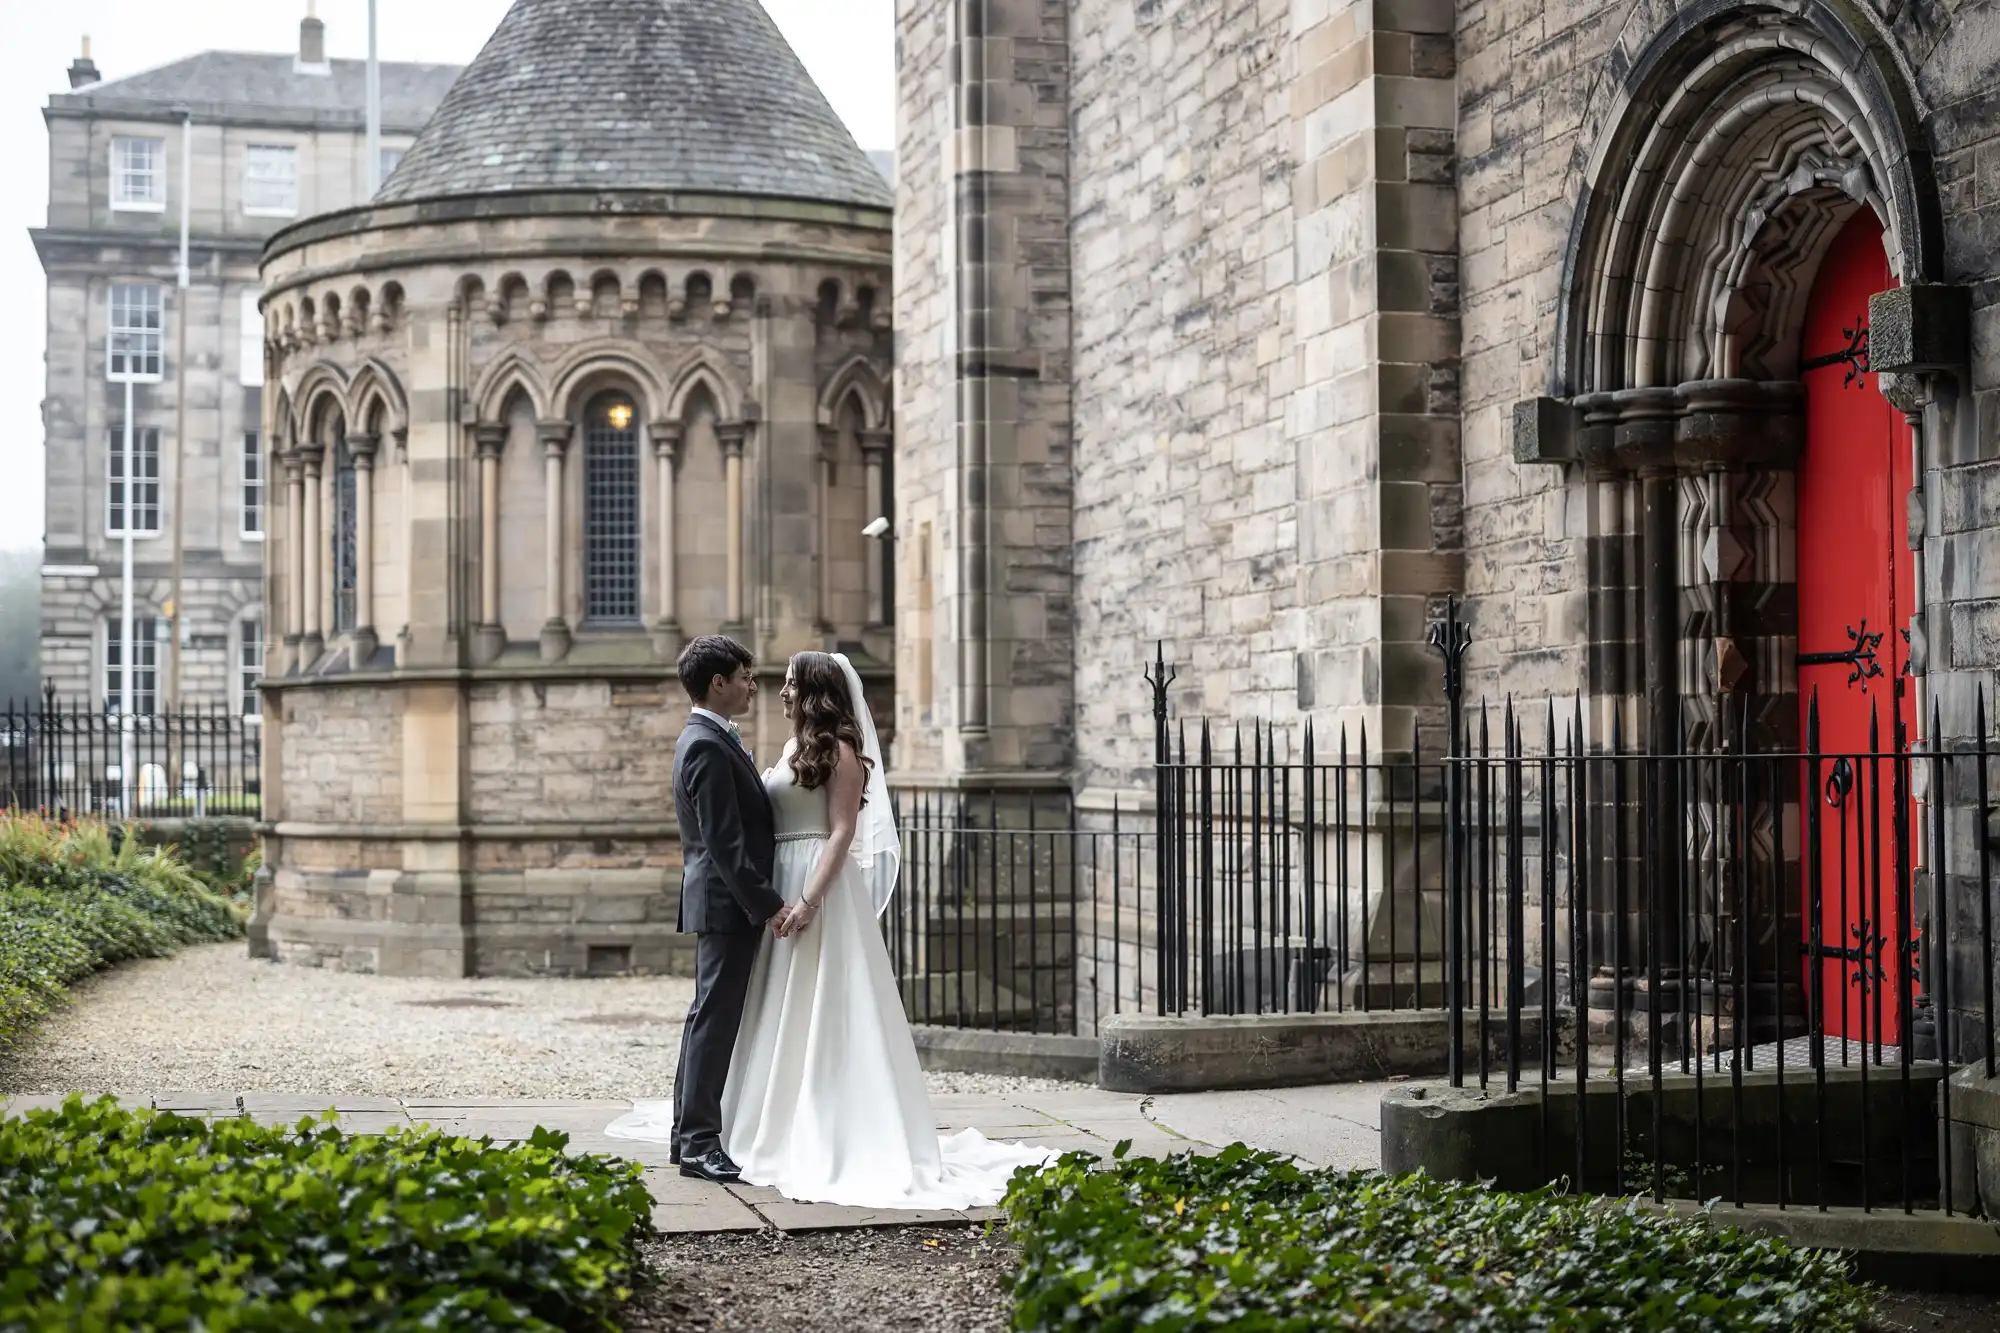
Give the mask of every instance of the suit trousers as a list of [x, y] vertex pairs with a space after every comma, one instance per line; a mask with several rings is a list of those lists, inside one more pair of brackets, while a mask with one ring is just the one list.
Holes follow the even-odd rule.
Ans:
[[722, 1148], [721, 1107], [723, 1092], [746, 1001], [747, 990], [763, 931], [735, 933], [705, 933], [697, 936], [695, 998], [686, 1018], [674, 1092], [675, 1144], [683, 1161]]

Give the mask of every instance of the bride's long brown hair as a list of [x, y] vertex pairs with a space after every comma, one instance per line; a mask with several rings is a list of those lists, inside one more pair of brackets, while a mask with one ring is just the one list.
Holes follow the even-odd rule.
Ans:
[[793, 694], [794, 734], [798, 745], [790, 761], [799, 787], [815, 791], [829, 781], [839, 761], [841, 742], [848, 744], [862, 765], [864, 781], [874, 762], [864, 754], [860, 724], [852, 708], [845, 675], [832, 654], [807, 650], [792, 656], [789, 666]]

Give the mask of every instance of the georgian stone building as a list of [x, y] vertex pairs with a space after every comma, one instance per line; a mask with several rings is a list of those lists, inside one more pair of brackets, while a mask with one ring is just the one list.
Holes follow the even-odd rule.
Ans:
[[1947, 744], [1973, 728], [1973, 692], [2000, 669], [2000, 471], [1992, 405], [2000, 400], [2000, 17], [1983, 0], [1573, 0], [899, 0], [898, 285], [899, 768], [960, 785], [1074, 790], [1083, 805], [1145, 796], [1152, 739], [1142, 665], [1164, 640], [1182, 715], [1361, 724], [1389, 751], [1439, 750], [1440, 672], [1425, 631], [1455, 595], [1471, 621], [1471, 694], [1581, 696], [1587, 732], [1716, 744], [1723, 709], [1748, 708], [1754, 745], [1796, 745], [1803, 699], [1820, 694], [1832, 744], [1864, 743], [1871, 695], [1823, 660], [1872, 633], [1909, 725], [1939, 709]]
[[[135, 706], [144, 713], [178, 702], [255, 717], [263, 646], [262, 575], [268, 488], [262, 431], [263, 361], [258, 265], [264, 240], [298, 218], [351, 206], [367, 195], [363, 62], [327, 59], [323, 22], [307, 17], [297, 53], [208, 52], [107, 82], [86, 52], [68, 71], [72, 91], [51, 97], [44, 113], [51, 145], [48, 223], [32, 236], [48, 279], [45, 539], [40, 676], [67, 700], [91, 706], [119, 700], [125, 379], [132, 379], [134, 477], [130, 514], [135, 546]], [[453, 66], [383, 63], [381, 168], [392, 168], [459, 72]], [[179, 244], [184, 202], [189, 222], [189, 285], [179, 287]], [[180, 566], [179, 650], [171, 634], [176, 560]]]
[[668, 793], [674, 740], [687, 710], [672, 668], [686, 637], [720, 630], [754, 646], [765, 686], [748, 740], [773, 755], [786, 734], [775, 696], [788, 655], [805, 647], [847, 650], [887, 707], [892, 690], [888, 552], [862, 532], [886, 507], [890, 478], [890, 193], [755, 0], [518, 0], [370, 206], [310, 219], [276, 235], [263, 258], [271, 474], [264, 797], [268, 830], [254, 946], [282, 958], [403, 974], [578, 972], [673, 965], [678, 854]]

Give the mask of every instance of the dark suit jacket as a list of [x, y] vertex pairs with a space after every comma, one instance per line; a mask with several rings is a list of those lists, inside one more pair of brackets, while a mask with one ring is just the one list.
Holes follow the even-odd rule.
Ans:
[[691, 715], [676, 745], [672, 784], [684, 858], [679, 928], [700, 935], [756, 932], [782, 908], [783, 900], [771, 885], [775, 860], [774, 812], [761, 778], [748, 756], [730, 733], [706, 717]]

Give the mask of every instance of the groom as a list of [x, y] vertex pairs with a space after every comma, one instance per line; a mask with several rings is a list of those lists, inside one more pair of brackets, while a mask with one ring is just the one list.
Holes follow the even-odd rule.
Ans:
[[674, 1129], [671, 1156], [683, 1175], [729, 1184], [740, 1177], [740, 1169], [723, 1150], [721, 1100], [763, 927], [768, 921], [781, 925], [786, 905], [771, 883], [775, 860], [774, 814], [763, 783], [733, 719], [748, 714], [757, 690], [750, 651], [727, 637], [703, 635], [689, 642], [676, 663], [681, 683], [694, 706], [676, 747], [672, 784], [685, 864], [678, 928], [697, 934], [697, 994], [686, 1018], [674, 1094]]

